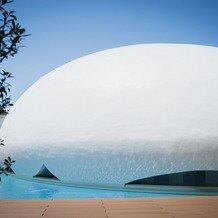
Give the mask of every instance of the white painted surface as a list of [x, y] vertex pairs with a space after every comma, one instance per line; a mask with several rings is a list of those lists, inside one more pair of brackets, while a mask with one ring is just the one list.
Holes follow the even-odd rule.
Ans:
[[149, 44], [123, 47], [104, 51], [89, 55], [71, 62], [60, 67], [43, 77], [27, 90], [12, 108], [2, 127], [1, 134], [7, 145], [4, 150], [17, 160], [14, 170], [20, 175], [34, 176], [44, 163], [52, 173], [63, 181], [72, 183], [76, 182], [121, 185], [129, 181], [159, 174], [196, 169], [218, 169], [218, 65], [218, 48], [212, 47], [189, 45], [167, 44]]

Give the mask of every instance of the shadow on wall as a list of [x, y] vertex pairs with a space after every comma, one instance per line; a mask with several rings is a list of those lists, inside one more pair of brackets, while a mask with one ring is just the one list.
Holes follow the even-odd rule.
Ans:
[[5, 118], [7, 114], [1, 114], [0, 117], [0, 129], [2, 125]]

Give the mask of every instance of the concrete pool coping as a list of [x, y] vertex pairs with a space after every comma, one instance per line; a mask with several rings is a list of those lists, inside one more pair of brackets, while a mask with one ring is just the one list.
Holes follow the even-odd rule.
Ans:
[[0, 218], [33, 218], [37, 217], [54, 218], [106, 218], [175, 218], [218, 218], [218, 196], [201, 196], [199, 197], [181, 197], [159, 198], [136, 198], [92, 199], [40, 199], [36, 200], [30, 199], [21, 200], [15, 199], [0, 199]]

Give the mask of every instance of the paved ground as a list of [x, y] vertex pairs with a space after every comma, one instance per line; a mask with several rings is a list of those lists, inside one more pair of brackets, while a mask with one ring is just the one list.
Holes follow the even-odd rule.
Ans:
[[74, 200], [60, 200], [56, 199], [44, 200], [0, 200], [0, 218], [33, 218], [37, 217], [54, 218], [218, 218], [218, 197], [180, 197], [178, 198], [160, 198], [116, 199], [96, 199]]

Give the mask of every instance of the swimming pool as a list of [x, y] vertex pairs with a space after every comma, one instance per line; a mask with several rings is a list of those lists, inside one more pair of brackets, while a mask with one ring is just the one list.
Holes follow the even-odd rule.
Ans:
[[[153, 197], [163, 197], [182, 196], [186, 196], [186, 194], [174, 194], [160, 193], [156, 192], [156, 193], [141, 191], [125, 191], [115, 190], [117, 191], [109, 190], [102, 190], [96, 189], [80, 188], [70, 187], [43, 183], [39, 182], [29, 181], [23, 180], [8, 176], [3, 176], [0, 185], [0, 199], [10, 199], [14, 198], [25, 199], [34, 199], [65, 198], [118, 198]], [[193, 195], [202, 195], [198, 192], [190, 194]]]
[[102, 198], [115, 198], [138, 197], [165, 196], [169, 196], [166, 194], [161, 194], [163, 195], [156, 194], [133, 192], [116, 191], [104, 190], [91, 189], [81, 188], [76, 188], [42, 183], [38, 182], [27, 181], [8, 176], [9, 177], [3, 176], [0, 185], [0, 198], [46, 198]]

